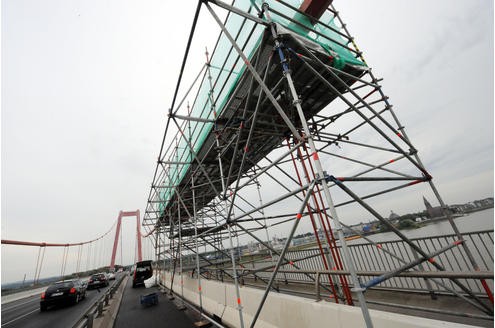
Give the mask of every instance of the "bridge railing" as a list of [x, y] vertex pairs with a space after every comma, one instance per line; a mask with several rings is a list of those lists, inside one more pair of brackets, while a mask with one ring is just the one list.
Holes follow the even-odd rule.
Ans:
[[[351, 252], [358, 270], [372, 270], [381, 268], [388, 271], [400, 267], [401, 263], [397, 260], [387, 255], [377, 247], [369, 243], [365, 244], [351, 245]], [[480, 231], [482, 232], [467, 233], [463, 234], [463, 238], [473, 254], [482, 271], [493, 271], [493, 231]], [[437, 256], [434, 260], [445, 267], [446, 271], [459, 272], [473, 271], [468, 258], [462, 247], [455, 247]], [[425, 279], [395, 277], [382, 283], [380, 287], [385, 288], [394, 288], [412, 290], [429, 290]], [[413, 242], [428, 253], [452, 243], [458, 239], [454, 234], [451, 235], [419, 238], [413, 239]], [[401, 240], [380, 243], [382, 248], [394, 253], [409, 262], [413, 261], [415, 258], [412, 250], [406, 243]], [[458, 279], [465, 285], [476, 294], [485, 295], [484, 290], [479, 280], [471, 279]], [[449, 279], [441, 278], [442, 283], [454, 290], [462, 292], [458, 286], [454, 284]], [[426, 261], [423, 265], [423, 271], [439, 271], [430, 263]], [[437, 284], [431, 284], [431, 290], [444, 293], [446, 289]], [[373, 277], [365, 277], [364, 279]]]
[[[405, 264], [383, 251], [387, 250], [407, 262], [413, 261], [416, 257], [408, 244], [401, 240], [396, 240], [380, 242], [379, 247], [362, 239], [358, 239], [349, 244], [351, 254], [358, 271], [365, 272], [391, 271]], [[277, 274], [277, 280], [282, 283], [298, 282], [303, 283], [314, 283], [317, 274], [308, 272], [322, 270], [324, 266], [319, 249], [313, 248], [290, 250], [285, 256], [294, 263], [282, 265], [280, 273]], [[445, 278], [434, 278], [442, 284], [428, 283], [424, 278], [414, 277], [395, 277], [381, 283], [376, 288], [392, 290], [433, 292], [450, 294], [451, 292], [444, 287], [462, 293], [461, 289], [448, 278], [449, 274], [445, 274]], [[464, 241], [472, 252], [480, 267], [480, 271], [493, 271], [494, 251], [494, 233], [492, 229], [483, 231], [462, 233]], [[241, 260], [245, 269], [246, 278], [267, 279], [272, 275], [270, 266], [279, 259], [276, 255], [272, 258], [266, 253], [260, 253], [255, 255], [243, 256]], [[455, 247], [435, 257], [435, 261], [444, 266], [447, 273], [463, 273], [474, 272], [462, 247]], [[455, 234], [417, 238], [411, 239], [414, 243], [428, 253], [457, 241]], [[484, 296], [485, 292], [479, 279], [462, 278], [458, 280], [466, 286], [476, 295]], [[439, 271], [431, 264], [424, 261], [422, 270], [429, 272]], [[319, 278], [321, 282], [328, 284], [331, 278], [326, 274], [322, 274]], [[228, 262], [224, 265], [218, 265], [227, 273], [231, 273]], [[361, 276], [361, 281], [365, 282], [375, 277], [365, 274]], [[493, 278], [487, 281], [493, 290]], [[298, 269], [307, 272], [301, 273], [293, 272]], [[215, 270], [213, 266], [209, 264], [208, 268]], [[213, 274], [211, 278], [215, 279], [218, 275]], [[334, 283], [338, 283], [338, 279], [334, 279]], [[202, 265], [208, 265], [205, 261]]]
[[98, 298], [78, 320], [73, 326], [73, 328], [92, 328], [94, 323], [94, 319], [98, 317], [102, 317], [104, 315], [103, 311], [104, 306], [108, 306], [109, 301], [113, 298], [115, 293], [118, 289], [123, 281], [127, 278], [127, 274], [122, 274], [110, 288]]
[[[401, 240], [379, 242], [380, 248], [371, 243], [357, 242], [349, 246], [357, 271], [392, 271], [404, 264], [383, 251], [383, 248], [408, 262], [415, 260], [414, 254], [409, 245]], [[463, 238], [472, 252], [482, 271], [493, 271], [493, 263], [494, 259], [493, 248], [494, 243], [493, 232], [489, 230], [462, 234]], [[380, 283], [379, 288], [394, 289], [413, 291], [427, 291], [431, 289], [436, 292], [448, 292], [438, 284], [431, 284], [430, 289], [424, 278], [395, 277]], [[468, 258], [462, 247], [455, 247], [437, 256], [435, 260], [444, 266], [447, 272], [467, 272], [472, 271]], [[318, 249], [307, 249], [303, 250], [290, 251], [288, 256], [299, 268], [307, 270], [317, 270], [324, 267]], [[428, 253], [452, 243], [457, 240], [455, 234], [448, 235], [417, 238], [411, 240]], [[476, 294], [485, 295], [484, 290], [479, 280], [473, 279], [458, 279]], [[310, 281], [311, 279], [306, 274], [287, 273], [279, 275], [278, 279]], [[462, 292], [459, 288], [448, 279], [444, 278], [436, 278], [445, 285], [454, 290]], [[438, 271], [432, 264], [425, 262], [423, 266], [423, 271]], [[361, 276], [362, 281], [370, 280], [374, 276]], [[291, 270], [295, 268], [291, 265], [285, 265], [284, 269]], [[322, 281], [328, 283], [328, 276], [321, 276]], [[493, 289], [493, 280], [488, 282]]]

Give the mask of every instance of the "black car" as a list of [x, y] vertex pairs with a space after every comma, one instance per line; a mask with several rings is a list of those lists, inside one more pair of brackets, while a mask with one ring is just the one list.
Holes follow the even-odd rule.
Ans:
[[67, 280], [58, 282], [57, 282], [47, 288], [46, 291], [41, 294], [40, 307], [40, 311], [45, 311], [49, 307], [53, 305], [76, 304], [81, 300], [85, 298], [86, 294], [86, 288], [84, 284], [79, 280]]
[[109, 285], [109, 282], [107, 277], [105, 273], [96, 273], [98, 274], [94, 274], [89, 278], [87, 287], [88, 289], [95, 288], [104, 287]]
[[136, 262], [133, 275], [133, 281], [132, 286], [133, 288], [139, 285], [144, 285], [144, 281], [152, 277], [153, 273], [152, 265], [152, 261], [149, 260], [147, 261]]

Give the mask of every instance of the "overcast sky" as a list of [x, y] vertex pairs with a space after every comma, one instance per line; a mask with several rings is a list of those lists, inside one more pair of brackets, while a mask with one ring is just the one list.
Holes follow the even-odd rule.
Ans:
[[[92, 239], [107, 231], [114, 223], [120, 210], [144, 210], [166, 120], [196, 4], [192, 0], [174, 8], [165, 1], [65, 1], [3, 0], [2, 5], [2, 30], [1, 193], [2, 239], [54, 242], [76, 242]], [[461, 203], [493, 195], [493, 0], [410, 1], [406, 0], [347, 1], [335, 0], [335, 4], [376, 76], [385, 78], [382, 85], [447, 203]], [[20, 280], [25, 272], [28, 278], [34, 274], [37, 249], [19, 251], [15, 246], [2, 246], [2, 281]], [[205, 19], [196, 39], [199, 48], [192, 48], [191, 57], [196, 58], [198, 69], [204, 62], [203, 46], [212, 46], [217, 34]], [[133, 230], [136, 224], [127, 219], [124, 225], [125, 256], [131, 263], [134, 257]], [[53, 250], [52, 260], [43, 273], [60, 272], [60, 255]], [[397, 204], [396, 211], [409, 211], [411, 205]]]

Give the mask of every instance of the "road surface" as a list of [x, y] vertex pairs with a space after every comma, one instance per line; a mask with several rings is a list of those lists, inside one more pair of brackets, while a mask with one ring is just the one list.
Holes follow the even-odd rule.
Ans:
[[[95, 289], [87, 290], [86, 298], [74, 305], [62, 306], [53, 307], [44, 312], [40, 312], [40, 308], [39, 304], [40, 298], [40, 294], [11, 302], [2, 305], [1, 310], [1, 328], [12, 328], [16, 327], [31, 328], [63, 328], [72, 327], [95, 302], [109, 287], [104, 287], [99, 291]], [[116, 281], [111, 280], [110, 286]]]

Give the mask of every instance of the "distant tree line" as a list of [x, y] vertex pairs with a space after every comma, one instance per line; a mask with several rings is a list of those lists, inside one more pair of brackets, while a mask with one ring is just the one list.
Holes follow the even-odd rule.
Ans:
[[[422, 211], [422, 212], [404, 214], [404, 215], [400, 216], [396, 219], [394, 221], [393, 225], [400, 230], [403, 229], [413, 229], [418, 228], [422, 225], [416, 222], [416, 218], [421, 218], [428, 217], [428, 215], [426, 211]], [[383, 232], [390, 231], [390, 229], [387, 225], [381, 224], [380, 224], [378, 228], [380, 232]]]

